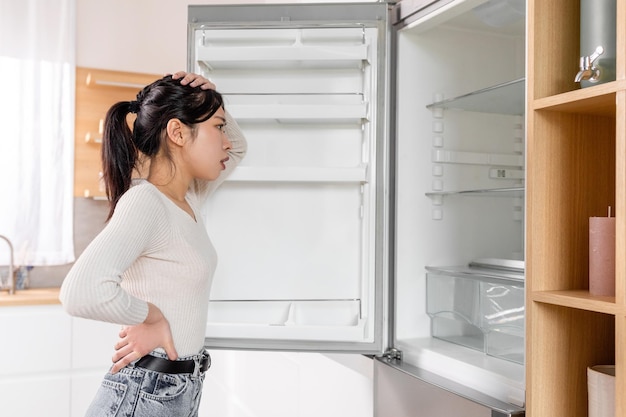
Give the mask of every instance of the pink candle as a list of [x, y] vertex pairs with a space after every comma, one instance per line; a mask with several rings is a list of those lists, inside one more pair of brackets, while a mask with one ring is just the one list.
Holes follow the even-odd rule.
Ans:
[[589, 291], [591, 295], [604, 296], [615, 296], [615, 217], [589, 217]]

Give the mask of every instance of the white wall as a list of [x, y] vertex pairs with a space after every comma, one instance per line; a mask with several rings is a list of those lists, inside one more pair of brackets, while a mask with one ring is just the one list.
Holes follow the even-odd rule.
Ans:
[[[162, 74], [186, 69], [186, 38], [187, 6], [191, 0], [77, 0], [77, 40], [76, 61], [78, 66], [114, 70]], [[207, 4], [219, 2], [203, 1]]]

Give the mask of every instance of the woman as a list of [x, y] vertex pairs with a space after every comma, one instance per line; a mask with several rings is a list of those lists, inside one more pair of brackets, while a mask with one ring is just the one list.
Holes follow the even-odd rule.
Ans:
[[[236, 123], [225, 110], [222, 98], [212, 83], [200, 76], [179, 72], [156, 81], [142, 90], [135, 101], [116, 103], [107, 113], [104, 124], [102, 156], [104, 180], [110, 207], [108, 222], [104, 229], [83, 252], [62, 284], [60, 299], [68, 314], [123, 325], [112, 359], [113, 363], [88, 411], [86, 416], [196, 416], [205, 372], [210, 364], [210, 358], [203, 348], [211, 283], [217, 260], [216, 252], [208, 236], [199, 211], [202, 202], [238, 164], [246, 152], [246, 141]], [[127, 123], [128, 113], [137, 113], [132, 132]], [[147, 172], [145, 178], [135, 179], [137, 172]]]

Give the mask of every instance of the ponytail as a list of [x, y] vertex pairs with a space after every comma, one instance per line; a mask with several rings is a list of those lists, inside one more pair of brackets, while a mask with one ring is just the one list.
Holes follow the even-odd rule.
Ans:
[[102, 142], [102, 150], [101, 154], [103, 169], [103, 178], [110, 207], [107, 220], [111, 218], [115, 207], [121, 196], [130, 188], [132, 173], [137, 160], [137, 150], [133, 142], [133, 135], [128, 125], [126, 118], [131, 109], [131, 102], [126, 101], [117, 103], [110, 108], [105, 117]]
[[[111, 218], [118, 201], [131, 185], [132, 175], [140, 154], [151, 159], [161, 152], [165, 158], [171, 159], [167, 142], [166, 130], [168, 121], [175, 118], [193, 129], [195, 125], [209, 119], [224, 104], [222, 96], [214, 90], [204, 90], [200, 87], [193, 87], [181, 84], [179, 80], [173, 80], [171, 76], [166, 76], [145, 87], [137, 95], [136, 101], [125, 101], [114, 104], [106, 114], [104, 124], [102, 154], [103, 178], [110, 208], [107, 220]], [[128, 113], [137, 113], [132, 132], [127, 122]]]

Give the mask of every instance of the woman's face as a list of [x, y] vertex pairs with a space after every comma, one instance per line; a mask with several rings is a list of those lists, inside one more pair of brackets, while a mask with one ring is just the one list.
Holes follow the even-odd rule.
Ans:
[[191, 139], [191, 131], [187, 132], [190, 136], [183, 147], [183, 159], [185, 162], [188, 173], [194, 178], [206, 180], [215, 180], [225, 168], [225, 164], [228, 159], [228, 151], [232, 146], [225, 132], [225, 124], [226, 122], [224, 109], [220, 108], [210, 119], [196, 125], [196, 137]]

